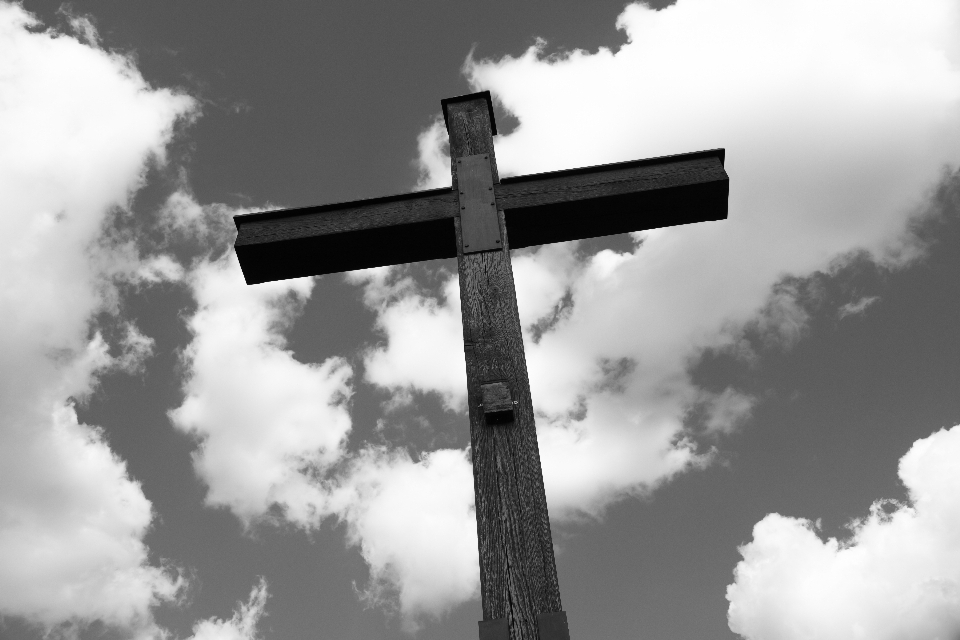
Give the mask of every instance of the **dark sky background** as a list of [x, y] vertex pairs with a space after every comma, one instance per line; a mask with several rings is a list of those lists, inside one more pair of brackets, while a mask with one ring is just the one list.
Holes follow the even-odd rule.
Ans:
[[[905, 270], [887, 270], [863, 258], [836, 272], [807, 279], [809, 322], [793, 347], [770, 345], [746, 332], [760, 356], [752, 367], [721, 352], [709, 352], [692, 367], [694, 382], [718, 392], [732, 384], [760, 399], [748, 421], [732, 435], [702, 436], [701, 445], [717, 447], [718, 461], [704, 470], [682, 473], [647, 497], [616, 501], [601, 521], [554, 527], [562, 599], [573, 639], [713, 640], [738, 637], [728, 629], [725, 590], [756, 522], [773, 512], [822, 522], [823, 536], [844, 536], [849, 519], [866, 516], [871, 502], [881, 498], [907, 499], [896, 465], [914, 441], [960, 422], [960, 287], [959, 179], [932, 204], [944, 213], [920, 231], [929, 240], [928, 255]], [[71, 4], [27, 0], [22, 5], [48, 25], [64, 24], [64, 10], [92, 18], [104, 47], [132, 55], [145, 79], [155, 87], [178, 87], [200, 100], [202, 115], [174, 139], [167, 168], [152, 171], [134, 209], [154, 210], [178, 184], [188, 184], [198, 202], [244, 207], [293, 207], [378, 196], [410, 190], [417, 180], [417, 136], [439, 113], [441, 99], [471, 91], [460, 69], [471, 50], [477, 58], [519, 55], [539, 37], [547, 40], [547, 52], [621, 46], [627, 39], [614, 25], [624, 1], [459, 2], [370, 3], [345, 1], [261, 3], [226, 1], [143, 3], [97, 0]], [[191, 338], [183, 320], [196, 308], [188, 290], [172, 284], [126, 292], [125, 310], [157, 344], [141, 375], [107, 374], [88, 403], [79, 407], [81, 421], [99, 425], [153, 505], [157, 517], [145, 540], [154, 563], [164, 558], [188, 569], [192, 585], [183, 604], [157, 606], [156, 621], [182, 639], [201, 618], [227, 617], [262, 575], [271, 593], [259, 631], [265, 639], [383, 640], [404, 637], [396, 617], [363, 605], [354, 590], [367, 579], [367, 566], [331, 518], [310, 534], [286, 524], [256, 526], [248, 532], [228, 509], [203, 506], [205, 490], [190, 466], [194, 440], [172, 428], [166, 413], [183, 401], [180, 354]], [[290, 347], [301, 362], [318, 362], [340, 353], [360, 370], [362, 349], [381, 339], [373, 333], [374, 313], [362, 303], [362, 290], [335, 276], [321, 277], [299, 320], [289, 332]], [[466, 446], [469, 440], [466, 416], [445, 411], [437, 398], [425, 396], [400, 416], [425, 415], [434, 429], [411, 436], [410, 448]], [[474, 600], [417, 632], [423, 640], [476, 637], [481, 604]], [[389, 391], [358, 383], [351, 413], [357, 440], [372, 435]], [[0, 622], [0, 636], [10, 640], [36, 640], [43, 632], [13, 615]], [[866, 312], [840, 318], [835, 311], [852, 297], [880, 297]], [[630, 247], [629, 237], [595, 240], [586, 250]], [[82, 638], [122, 637], [123, 633], [95, 624], [83, 631]], [[497, 107], [502, 133], [516, 127], [516, 120]], [[425, 269], [413, 273], [426, 282]]]

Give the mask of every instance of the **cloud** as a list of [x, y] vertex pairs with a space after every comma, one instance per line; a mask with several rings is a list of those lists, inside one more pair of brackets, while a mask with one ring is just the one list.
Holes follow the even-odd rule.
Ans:
[[[158, 225], [168, 241], [194, 245], [183, 253], [224, 249], [232, 237], [229, 206], [197, 204], [185, 183], [168, 198], [157, 220], [129, 210], [150, 164], [163, 164], [176, 121], [193, 118], [195, 105], [191, 98], [147, 85], [129, 59], [102, 50], [92, 21], [68, 15], [77, 37], [40, 30], [38, 23], [17, 5], [0, 4], [0, 224], [0, 416], [0, 615], [18, 617], [57, 636], [72, 637], [97, 620], [135, 638], [164, 637], [150, 613], [159, 603], [180, 601], [187, 584], [176, 565], [151, 563], [143, 540], [153, 521], [152, 506], [99, 427], [79, 422], [75, 407], [96, 391], [99, 376], [108, 371], [139, 372], [154, 349], [154, 341], [121, 315], [124, 287], [174, 281], [188, 285], [198, 304], [188, 323], [194, 338], [185, 351], [184, 403], [170, 414], [176, 426], [196, 437], [195, 468], [208, 487], [208, 503], [228, 508], [248, 524], [264, 520], [314, 527], [325, 517], [341, 518], [372, 571], [362, 594], [368, 603], [395, 608], [411, 630], [425, 617], [437, 617], [475, 595], [478, 581], [470, 467], [462, 451], [432, 452], [413, 462], [404, 452], [364, 447], [357, 455], [346, 455], [352, 370], [341, 357], [310, 365], [296, 361], [285, 346], [284, 333], [313, 289], [312, 278], [246, 287], [233, 252], [197, 259], [188, 270], [169, 254], [144, 255], [130, 227]], [[193, 640], [254, 638], [268, 595], [262, 581], [230, 619], [208, 619], [195, 624]]]
[[849, 540], [821, 539], [816, 526], [808, 520], [770, 514], [753, 527], [753, 540], [740, 548], [743, 559], [735, 568], [734, 583], [727, 587], [728, 617], [731, 630], [748, 639], [784, 640], [804, 638], [843, 639], [953, 638], [960, 634], [960, 499], [960, 471], [955, 463], [960, 451], [960, 425], [917, 441], [899, 462], [899, 476], [909, 493], [909, 504], [880, 500], [872, 504], [869, 517], [852, 521]]
[[360, 594], [368, 604], [398, 610], [406, 632], [415, 632], [424, 618], [439, 618], [455, 606], [477, 597], [479, 590], [479, 562], [474, 508], [472, 466], [463, 450], [438, 450], [425, 454], [415, 462], [403, 451], [368, 446], [351, 460], [349, 470], [337, 481], [338, 487], [332, 494], [333, 508], [348, 525], [348, 541], [359, 548], [370, 569], [369, 583]]
[[[98, 49], [92, 22], [78, 23], [86, 42], [45, 29], [21, 6], [0, 2], [0, 215], [0, 427], [0, 615], [19, 617], [56, 635], [73, 633], [95, 620], [142, 635], [157, 631], [149, 610], [159, 602], [176, 599], [185, 584], [175, 568], [151, 563], [143, 539], [152, 522], [152, 507], [124, 462], [112, 451], [101, 428], [78, 421], [75, 406], [95, 390], [99, 374], [113, 368], [136, 370], [153, 343], [133, 325], [116, 320], [119, 281], [136, 282], [141, 264], [129, 239], [106, 232], [119, 218], [130, 217], [129, 204], [151, 163], [162, 163], [176, 121], [191, 117], [195, 104], [189, 97], [147, 85], [128, 58]], [[104, 315], [123, 328], [116, 344], [108, 344], [94, 318]], [[147, 272], [170, 272], [169, 265], [158, 259]]]
[[138, 373], [143, 371], [144, 361], [152, 355], [155, 341], [142, 333], [133, 323], [127, 322], [124, 326], [124, 334], [121, 339], [122, 353], [115, 363], [117, 367], [130, 373]]
[[[369, 382], [393, 390], [401, 404], [407, 397], [410, 390], [428, 388], [440, 394], [447, 409], [464, 411], [466, 399], [466, 377], [457, 278], [446, 279], [439, 300], [418, 291], [411, 277], [398, 277], [398, 270], [380, 268], [352, 272], [346, 277], [349, 282], [365, 285], [364, 299], [367, 306], [378, 312], [377, 327], [384, 335], [389, 346], [379, 345], [368, 350], [364, 356], [365, 379]], [[423, 344], [424, 336], [430, 340], [429, 346]]]
[[[333, 357], [321, 364], [299, 363], [287, 349], [283, 336], [312, 292], [315, 279], [307, 278], [246, 286], [234, 252], [198, 262], [187, 277], [198, 305], [188, 322], [194, 338], [185, 351], [185, 400], [170, 416], [176, 427], [198, 438], [193, 460], [197, 474], [208, 486], [207, 504], [227, 507], [248, 526], [264, 522], [290, 522], [307, 529], [319, 527], [324, 518], [337, 518], [347, 525], [347, 543], [357, 547], [370, 568], [368, 584], [357, 592], [366, 603], [399, 613], [405, 630], [415, 631], [425, 618], [439, 618], [454, 606], [475, 597], [479, 584], [471, 467], [464, 451], [433, 451], [414, 462], [405, 451], [364, 444], [353, 454], [346, 447], [351, 425], [348, 409], [352, 371], [342, 358]], [[356, 272], [350, 276], [369, 283], [369, 302], [387, 299], [401, 284], [390, 282], [388, 269]]]
[[444, 121], [438, 117], [418, 137], [418, 156], [416, 163], [418, 170], [418, 176], [417, 189], [429, 189], [450, 186], [452, 179], [450, 167], [449, 150]]
[[140, 628], [151, 626], [150, 608], [159, 601], [175, 599], [184, 583], [175, 571], [147, 564], [147, 550], [142, 541], [152, 519], [151, 507], [138, 484], [130, 479], [125, 464], [111, 452], [98, 429], [79, 423], [72, 405], [60, 404], [6, 422], [2, 458], [4, 469], [0, 492], [3, 514], [0, 543], [0, 610], [6, 615], [19, 616], [50, 629], [98, 620], [110, 625]]
[[865, 296], [854, 302], [843, 305], [839, 310], [839, 318], [842, 319], [848, 316], [863, 314], [867, 308], [879, 300], [879, 296]]
[[255, 640], [259, 637], [256, 631], [258, 622], [264, 614], [267, 599], [269, 596], [267, 582], [262, 577], [259, 584], [252, 589], [247, 603], [238, 603], [238, 608], [229, 620], [213, 618], [201, 621], [194, 626], [190, 640]]
[[708, 395], [704, 402], [706, 413], [705, 428], [711, 432], [728, 432], [734, 429], [743, 421], [748, 418], [755, 403], [755, 399], [728, 387], [721, 393]]
[[286, 519], [308, 527], [324, 513], [324, 495], [311, 478], [341, 459], [351, 423], [346, 404], [352, 392], [348, 383], [353, 371], [342, 358], [331, 358], [320, 365], [300, 364], [285, 347], [284, 333], [313, 289], [314, 279], [306, 278], [246, 286], [235, 253], [231, 250], [218, 259], [202, 261], [188, 277], [199, 308], [188, 322], [194, 337], [183, 356], [189, 372], [184, 384], [186, 396], [181, 406], [169, 413], [176, 427], [197, 437], [198, 448], [194, 455], [194, 468], [209, 487], [208, 504], [228, 507], [247, 523], [266, 516], [273, 505], [283, 508]]
[[[514, 253], [514, 266], [547, 492], [553, 518], [598, 517], [612, 501], [647, 492], [679, 472], [708, 463], [710, 456], [689, 437], [697, 419], [708, 433], [728, 433], [746, 420], [756, 400], [736, 388], [705, 388], [694, 383], [690, 373], [708, 348], [751, 357], [751, 339], [766, 347], [790, 348], [803, 337], [817, 293], [805, 284], [813, 274], [834, 274], [859, 255], [892, 269], [908, 265], [923, 253], [911, 226], [947, 164], [960, 160], [960, 10], [951, 0], [910, 4], [856, 0], [769, 3], [758, 0], [683, 0], [659, 12], [640, 4], [628, 5], [616, 22], [629, 39], [620, 49], [549, 54], [542, 40], [519, 56], [467, 61], [463, 69], [475, 89], [490, 89], [496, 101], [520, 121], [514, 132], [494, 138], [500, 175], [522, 174], [725, 146], [731, 184], [729, 220], [635, 233], [631, 251], [584, 254], [575, 242]], [[454, 370], [460, 363], [459, 347], [438, 348], [433, 333], [418, 330], [421, 318], [448, 318], [452, 337], [455, 312], [452, 278], [433, 296], [412, 286], [377, 309], [379, 326], [388, 339], [376, 352], [381, 362], [390, 362], [390, 376], [367, 378], [393, 391], [437, 392], [449, 403], [450, 385], [418, 375], [424, 353], [436, 370]], [[420, 135], [421, 186], [449, 184], [443, 137], [436, 124]]]
[[193, 241], [202, 252], [210, 252], [217, 249], [224, 250], [232, 243], [236, 236], [236, 229], [232, 219], [232, 215], [254, 212], [258, 209], [235, 209], [220, 203], [205, 205], [198, 203], [190, 190], [185, 174], [181, 174], [179, 188], [169, 195], [160, 212], [160, 223], [168, 240], [174, 239], [183, 244]]

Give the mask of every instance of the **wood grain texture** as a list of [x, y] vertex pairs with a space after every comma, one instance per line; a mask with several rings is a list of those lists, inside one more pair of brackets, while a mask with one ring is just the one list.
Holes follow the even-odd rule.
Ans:
[[[504, 215], [501, 210], [497, 213], [504, 250], [458, 255], [465, 350], [479, 548], [482, 608], [484, 620], [507, 619], [511, 640], [537, 640], [537, 614], [562, 610], [538, 447]], [[498, 179], [486, 103], [479, 100], [448, 105], [448, 124], [455, 189], [457, 157], [489, 152], [494, 182]], [[489, 424], [482, 409], [482, 383], [505, 380], [516, 403], [512, 423]], [[462, 232], [459, 216], [455, 221], [458, 244]]]
[[247, 284], [387, 265], [454, 257], [456, 252], [452, 221], [458, 206], [456, 196], [450, 188], [346, 203], [234, 216], [238, 234], [235, 246]]
[[[498, 210], [506, 211], [507, 230], [513, 248], [726, 218], [729, 181], [723, 167], [723, 149], [504, 179], [494, 187]], [[234, 216], [238, 231], [236, 249], [248, 284], [370, 267], [454, 257], [458, 254], [451, 223], [459, 211], [457, 193], [447, 188], [353, 202]]]
[[252, 213], [235, 216], [235, 222], [239, 230], [238, 244], [251, 244], [363, 230], [372, 228], [422, 222], [434, 219], [451, 219], [456, 212], [456, 196], [449, 187], [341, 203], [334, 203], [317, 206]]
[[507, 227], [512, 247], [516, 248], [726, 218], [729, 180], [722, 163], [723, 149], [706, 152], [565, 171], [503, 180], [496, 190], [498, 207], [507, 211]]

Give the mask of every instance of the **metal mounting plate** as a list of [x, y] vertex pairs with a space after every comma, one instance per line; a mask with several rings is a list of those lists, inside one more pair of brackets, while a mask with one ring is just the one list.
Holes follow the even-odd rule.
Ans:
[[460, 213], [463, 253], [469, 253], [501, 249], [502, 245], [489, 154], [479, 154], [457, 158], [457, 185], [459, 193]]

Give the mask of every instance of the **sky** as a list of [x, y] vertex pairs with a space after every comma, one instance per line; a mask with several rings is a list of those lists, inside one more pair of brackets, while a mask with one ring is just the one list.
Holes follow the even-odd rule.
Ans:
[[501, 177], [723, 147], [730, 181], [728, 220], [517, 250], [512, 256], [562, 599], [573, 639], [943, 639], [960, 637], [960, 292], [960, 9], [955, 0], [754, 0], [455, 2], [123, 3], [0, 2], [0, 639], [367, 640], [475, 638], [481, 611], [456, 261], [447, 260], [246, 286], [232, 247], [234, 214], [358, 199], [450, 185], [450, 168], [439, 100], [477, 90], [491, 91], [500, 134], [494, 139]]

